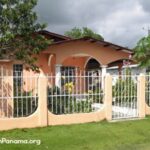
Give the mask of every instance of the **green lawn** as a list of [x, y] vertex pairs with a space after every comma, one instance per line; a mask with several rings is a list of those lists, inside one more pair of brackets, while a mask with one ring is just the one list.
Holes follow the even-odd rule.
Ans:
[[41, 140], [41, 144], [40, 146], [34, 145], [11, 145], [1, 144], [0, 146], [0, 150], [48, 150], [103, 150], [150, 150], [150, 116], [146, 119], [142, 120], [130, 121], [110, 123], [104, 122], [75, 125], [61, 126], [49, 127], [43, 128], [15, 130], [0, 132], [0, 137], [6, 138], [9, 139], [39, 139]]

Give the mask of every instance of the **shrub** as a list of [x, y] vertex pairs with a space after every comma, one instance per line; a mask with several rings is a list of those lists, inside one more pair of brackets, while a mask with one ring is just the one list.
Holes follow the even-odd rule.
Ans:
[[26, 92], [25, 91], [21, 93], [20, 91], [17, 96], [15, 93], [14, 102], [14, 117], [19, 117], [28, 116], [32, 114], [37, 109], [38, 105], [38, 97], [34, 97], [32, 93], [32, 91]]
[[137, 91], [137, 85], [133, 79], [132, 78], [131, 73], [128, 69], [126, 72], [126, 75], [120, 76], [119, 79], [118, 79], [113, 87], [113, 97], [115, 98], [115, 102], [130, 102], [135, 99], [136, 99]]
[[50, 88], [48, 88], [48, 107], [51, 112], [55, 114], [61, 114], [74, 113], [85, 112], [83, 113], [91, 112], [92, 110], [92, 103], [98, 103], [102, 102], [103, 97], [101, 88], [94, 91], [88, 91], [88, 93], [83, 94], [79, 95], [79, 98], [77, 98], [77, 95], [72, 95], [72, 91], [70, 90], [70, 86], [72, 87], [71, 83], [70, 85], [67, 85], [67, 87], [69, 87], [67, 91], [65, 88], [65, 91], [60, 92], [60, 88], [56, 87]]

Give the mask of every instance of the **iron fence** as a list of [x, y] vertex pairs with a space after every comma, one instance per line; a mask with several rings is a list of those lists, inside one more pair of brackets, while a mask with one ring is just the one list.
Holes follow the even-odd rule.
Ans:
[[125, 75], [116, 75], [112, 76], [112, 81], [113, 85], [112, 90], [113, 97], [112, 104], [112, 118], [114, 119], [118, 119], [131, 118], [138, 117], [138, 113], [137, 104], [138, 106], [137, 97], [137, 76]]
[[[101, 72], [99, 70], [91, 71], [83, 71], [76, 69], [77, 70], [72, 69], [72, 70], [63, 71], [58, 75], [51, 74], [46, 76], [47, 80], [47, 85], [48, 89], [47, 93], [48, 103], [48, 108], [51, 113], [58, 115], [64, 114], [85, 113], [100, 111], [104, 106], [104, 88], [105, 84], [104, 81], [104, 77], [101, 76]], [[18, 73], [15, 72], [15, 75], [10, 74], [5, 72], [5, 74], [2, 69], [0, 72], [0, 118], [17, 117], [25, 117], [30, 115], [35, 112], [38, 107], [38, 86], [40, 86], [38, 82], [40, 77], [35, 75]], [[112, 119], [131, 118], [138, 117], [137, 87], [137, 76], [125, 75], [112, 75], [112, 95], [113, 99], [112, 104]], [[146, 101], [149, 106], [150, 104], [150, 76], [146, 76]]]
[[25, 117], [31, 115], [37, 109], [38, 105], [38, 76], [33, 76], [29, 75], [27, 76], [23, 76], [22, 77], [21, 72], [19, 76], [16, 75], [14, 77], [12, 74], [4, 72], [1, 68], [0, 75], [0, 118], [8, 118]]
[[[102, 78], [99, 71], [91, 71], [67, 70], [69, 71], [65, 71], [61, 72], [61, 76], [56, 77], [58, 76], [51, 75], [47, 77], [48, 79], [49, 84], [48, 93], [48, 107], [51, 112], [57, 115], [63, 114], [82, 113], [86, 113], [101, 110], [101, 109], [103, 105], [103, 98], [104, 92], [102, 88]], [[60, 84], [55, 85], [55, 81]]]

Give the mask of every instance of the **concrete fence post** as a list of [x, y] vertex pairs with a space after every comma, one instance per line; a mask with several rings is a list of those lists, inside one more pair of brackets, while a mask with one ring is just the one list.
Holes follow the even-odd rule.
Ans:
[[47, 77], [45, 75], [41, 74], [39, 77], [38, 82], [38, 98], [39, 98], [38, 100], [39, 104], [38, 102], [39, 121], [39, 125], [42, 126], [47, 126], [48, 124], [48, 115], [47, 100], [47, 85], [48, 85], [47, 81]]
[[146, 111], [145, 108], [146, 110], [145, 106], [146, 108], [145, 97], [145, 76], [142, 74], [141, 73], [138, 77], [137, 93], [137, 104], [138, 104], [137, 108], [138, 106], [139, 118], [144, 118], [145, 116]]
[[111, 121], [112, 119], [112, 76], [110, 74], [106, 74], [105, 79], [104, 94], [104, 99], [105, 111], [106, 119], [107, 121]]

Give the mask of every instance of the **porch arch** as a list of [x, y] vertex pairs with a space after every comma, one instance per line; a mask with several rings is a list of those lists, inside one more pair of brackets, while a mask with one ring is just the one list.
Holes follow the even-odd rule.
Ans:
[[75, 53], [70, 55], [69, 54], [65, 56], [64, 56], [60, 59], [59, 60], [56, 56], [56, 64], [61, 64], [66, 60], [69, 58], [74, 57], [74, 58], [78, 58], [85, 57], [86, 59], [84, 63], [83, 69], [84, 67], [85, 69], [86, 65], [90, 59], [95, 59], [101, 66], [102, 63], [100, 59], [99, 58], [99, 57], [91, 55], [92, 54], [84, 53]]
[[[86, 61], [84, 65], [84, 69], [88, 70], [93, 69], [99, 69], [101, 65], [99, 61], [98, 61], [94, 58], [93, 57], [89, 57]], [[89, 66], [91, 65], [90, 62], [91, 64], [93, 60], [94, 64], [93, 66]]]

